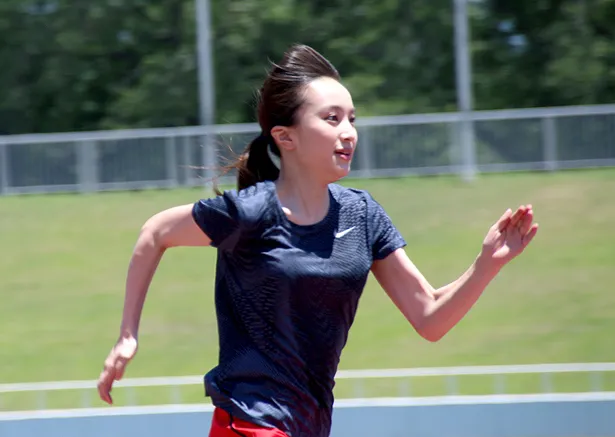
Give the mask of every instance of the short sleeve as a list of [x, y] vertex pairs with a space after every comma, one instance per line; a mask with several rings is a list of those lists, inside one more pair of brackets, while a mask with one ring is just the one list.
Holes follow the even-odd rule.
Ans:
[[373, 260], [379, 260], [383, 259], [396, 250], [406, 246], [406, 241], [392, 222], [390, 218], [383, 208], [371, 195], [367, 194], [368, 216], [372, 253]]
[[199, 200], [193, 205], [192, 214], [196, 223], [211, 240], [211, 245], [216, 248], [232, 251], [237, 243], [241, 234], [242, 222], [241, 211], [237, 194], [233, 191], [225, 191], [224, 193], [212, 198]]

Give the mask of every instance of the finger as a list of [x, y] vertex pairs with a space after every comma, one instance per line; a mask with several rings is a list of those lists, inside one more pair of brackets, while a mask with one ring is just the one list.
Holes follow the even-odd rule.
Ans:
[[520, 206], [515, 212], [511, 218], [510, 223], [511, 226], [517, 226], [518, 223], [521, 218], [525, 215], [526, 211], [526, 207], [524, 206]]
[[527, 234], [525, 234], [522, 241], [523, 241], [524, 246], [527, 246], [533, 239], [537, 233], [539, 226], [537, 223], [534, 223]]
[[532, 225], [533, 221], [533, 211], [531, 210], [530, 209], [520, 221], [519, 224], [519, 231], [522, 236], [525, 236], [529, 231]]
[[126, 366], [128, 362], [128, 359], [123, 357], [119, 357], [116, 362], [115, 367], [115, 372], [114, 379], [118, 381], [122, 379], [125, 371]]
[[111, 405], [112, 399], [110, 395], [111, 388], [115, 377], [115, 364], [117, 360], [117, 356], [114, 349], [112, 349], [104, 364], [104, 368], [100, 376], [98, 386], [100, 398]]
[[101, 374], [99, 378], [98, 387], [99, 397], [105, 402], [112, 405], [112, 398], [110, 394], [113, 378], [114, 368], [106, 368]]
[[101, 400], [110, 405], [114, 404], [112, 398], [110, 394], [110, 389], [105, 387], [99, 387], [98, 390], [99, 396]]
[[498, 220], [496, 224], [499, 231], [503, 231], [509, 223], [512, 212], [512, 211], [509, 207], [504, 213]]

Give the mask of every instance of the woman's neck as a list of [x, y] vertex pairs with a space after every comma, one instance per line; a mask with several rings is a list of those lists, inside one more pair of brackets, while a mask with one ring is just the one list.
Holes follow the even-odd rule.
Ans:
[[316, 223], [325, 218], [328, 212], [330, 205], [330, 201], [328, 188], [328, 184], [319, 183], [312, 178], [295, 171], [285, 171], [282, 166], [279, 177], [275, 183], [278, 197], [289, 220], [300, 225], [308, 225]]

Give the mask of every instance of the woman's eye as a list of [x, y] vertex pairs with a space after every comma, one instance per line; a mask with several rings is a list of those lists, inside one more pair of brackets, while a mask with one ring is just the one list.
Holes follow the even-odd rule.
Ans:
[[326, 117], [326, 120], [329, 121], [337, 121], [337, 116], [335, 115], [330, 115]]

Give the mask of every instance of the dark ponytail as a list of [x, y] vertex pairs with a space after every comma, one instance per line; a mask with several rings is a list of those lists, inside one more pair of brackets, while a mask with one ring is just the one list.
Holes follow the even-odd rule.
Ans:
[[245, 157], [238, 162], [237, 169], [237, 189], [241, 190], [262, 181], [269, 180], [276, 180], [279, 175], [279, 169], [272, 160], [269, 154], [269, 149], [275, 155], [279, 157], [280, 153], [278, 148], [273, 139], [270, 135], [261, 134], [253, 140], [247, 148], [245, 153]]
[[[280, 151], [270, 133], [271, 129], [277, 126], [284, 126], [288, 127], [294, 125], [297, 111], [303, 103], [303, 91], [312, 81], [324, 77], [340, 80], [340, 76], [332, 64], [315, 50], [305, 45], [293, 45], [284, 55], [281, 61], [277, 64], [272, 64], [272, 68], [262, 87], [257, 94], [258, 102], [257, 116], [262, 133], [251, 142], [244, 152], [234, 164], [226, 168], [226, 170], [237, 169], [237, 189], [241, 190], [262, 181], [278, 179], [280, 171], [272, 160], [269, 153], [281, 158]], [[221, 193], [215, 188], [216, 194]]]

